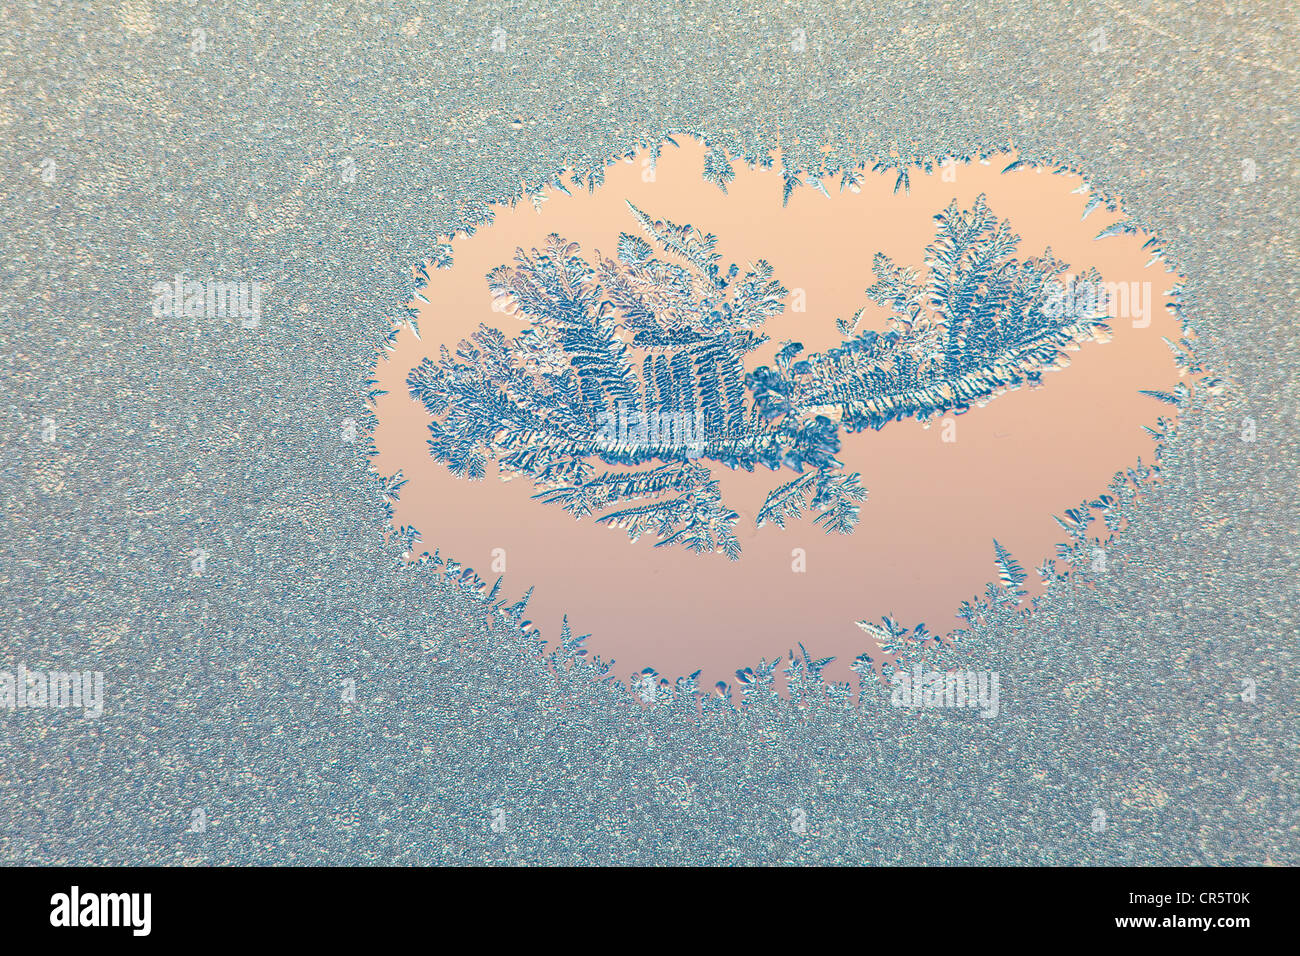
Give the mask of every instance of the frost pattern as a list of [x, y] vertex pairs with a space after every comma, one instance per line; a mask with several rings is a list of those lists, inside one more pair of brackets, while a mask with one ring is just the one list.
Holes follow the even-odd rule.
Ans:
[[[766, 261], [722, 267], [714, 235], [651, 216], [628, 204], [644, 236], [622, 232], [615, 257], [584, 258], [577, 244], [552, 234], [543, 249], [518, 250], [513, 265], [501, 265], [486, 277], [497, 308], [526, 322], [525, 331], [513, 338], [485, 324], [468, 340], [411, 370], [408, 390], [431, 414], [429, 453], [458, 476], [478, 481], [494, 459], [503, 478], [525, 477], [534, 483], [540, 501], [624, 529], [632, 540], [653, 534], [657, 546], [676, 545], [740, 558], [741, 549], [733, 528], [739, 517], [722, 499], [718, 484], [700, 458], [753, 472], [758, 466], [795, 474], [774, 487], [755, 519], [759, 526], [811, 514], [826, 533], [852, 533], [868, 491], [836, 458], [843, 432], [882, 428], [891, 421], [960, 412], [1005, 388], [1038, 383], [1044, 371], [1063, 364], [1064, 350], [1107, 333], [1105, 301], [1075, 306], [1076, 297], [1060, 294], [1067, 265], [1051, 256], [1016, 259], [1019, 238], [989, 210], [982, 195], [967, 211], [953, 204], [936, 216], [936, 238], [926, 249], [924, 276], [876, 254], [869, 298], [891, 312], [886, 332], [856, 331], [861, 315], [836, 323], [844, 337], [841, 346], [804, 356], [801, 343], [783, 342], [772, 365], [747, 371], [744, 357], [766, 341], [763, 325], [784, 310], [785, 290]], [[1100, 276], [1093, 270], [1077, 278], [1100, 287]]]

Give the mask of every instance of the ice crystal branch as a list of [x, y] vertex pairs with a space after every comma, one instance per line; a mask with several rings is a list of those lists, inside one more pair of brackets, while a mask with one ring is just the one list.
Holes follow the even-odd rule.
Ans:
[[[634, 540], [652, 534], [659, 543], [739, 557], [735, 512], [726, 505], [705, 461], [752, 471], [760, 466], [797, 472], [770, 492], [755, 521], [781, 525], [808, 512], [827, 533], [851, 533], [868, 492], [836, 459], [842, 436], [907, 417], [928, 418], [987, 399], [1004, 387], [1038, 382], [1043, 371], [1061, 364], [1064, 349], [1106, 332], [1103, 312], [1075, 306], [1078, 297], [1059, 294], [1066, 265], [1051, 257], [1016, 259], [1019, 238], [989, 210], [982, 195], [968, 211], [951, 205], [936, 217], [936, 239], [926, 248], [924, 274], [877, 254], [868, 298], [891, 312], [888, 330], [856, 332], [862, 313], [840, 324], [842, 346], [804, 356], [799, 342], [783, 342], [773, 365], [747, 369], [744, 358], [765, 341], [766, 320], [783, 312], [787, 293], [766, 261], [724, 267], [715, 236], [693, 227], [655, 218], [628, 202], [641, 234], [621, 233], [615, 257], [584, 258], [578, 245], [552, 234], [542, 249], [518, 250], [513, 265], [501, 265], [486, 277], [498, 309], [521, 319], [526, 328], [514, 338], [488, 326], [410, 371], [407, 387], [431, 414], [429, 453], [458, 476], [481, 480], [494, 460], [502, 477], [524, 476], [536, 484], [538, 500], [622, 529]], [[1099, 283], [1091, 271], [1080, 279]]]

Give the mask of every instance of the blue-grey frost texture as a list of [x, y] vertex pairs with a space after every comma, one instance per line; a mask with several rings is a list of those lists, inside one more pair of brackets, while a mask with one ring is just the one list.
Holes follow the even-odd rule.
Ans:
[[[105, 714], [34, 708], [0, 712], [0, 859], [6, 862], [1297, 863], [1298, 442], [1296, 15], [1281, 3], [1210, 12], [1162, 3], [980, 6], [760, 3], [741, 10], [698, 4], [174, 4], [12, 4], [0, 44], [3, 189], [9, 254], [4, 257], [0, 669], [103, 670]], [[675, 131], [695, 131], [732, 156], [758, 157], [780, 142], [790, 170], [815, 167], [830, 139], [847, 165], [882, 162], [898, 172], [1009, 140], [1026, 156], [1077, 168], [1155, 236], [1185, 280], [1180, 301], [1201, 363], [1229, 384], [1218, 396], [1192, 390], [1162, 451], [1159, 481], [1114, 504], [1128, 520], [1101, 567], [1085, 561], [1027, 616], [990, 607], [934, 663], [1000, 674], [1000, 712], [893, 709], [886, 693], [857, 705], [819, 689], [817, 660], [790, 658], [793, 703], [772, 695], [772, 663], [748, 671], [742, 707], [697, 708], [691, 683], [646, 681], [648, 706], [596, 676], [573, 636], [546, 658], [514, 626], [487, 623], [482, 596], [430, 562], [409, 568], [376, 531], [383, 500], [363, 452], [367, 383], [376, 343], [409, 297], [412, 266], [438, 254], [438, 238], [566, 166], [598, 173], [607, 157]], [[153, 316], [150, 289], [177, 276], [262, 284], [260, 321]], [[998, 554], [1004, 591], [1024, 576], [1010, 555]]]

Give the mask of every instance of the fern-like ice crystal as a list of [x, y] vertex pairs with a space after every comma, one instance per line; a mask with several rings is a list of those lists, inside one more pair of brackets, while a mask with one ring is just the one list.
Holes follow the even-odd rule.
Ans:
[[[497, 308], [522, 320], [527, 327], [513, 338], [485, 324], [452, 352], [446, 347], [411, 371], [407, 386], [431, 414], [429, 452], [459, 477], [482, 479], [492, 459], [503, 478], [522, 477], [534, 482], [539, 500], [623, 529], [630, 535], [738, 558], [737, 513], [727, 507], [706, 461], [753, 471], [758, 466], [795, 473], [771, 491], [755, 520], [781, 525], [808, 512], [826, 532], [851, 533], [867, 490], [836, 460], [842, 433], [874, 429], [906, 416], [926, 419], [985, 400], [1004, 387], [1034, 382], [1063, 359], [1062, 349], [1104, 332], [1105, 303], [1085, 313], [1059, 292], [1066, 265], [1051, 257], [1016, 259], [1017, 237], [990, 212], [981, 196], [970, 211], [952, 205], [938, 215], [936, 239], [926, 250], [924, 276], [877, 254], [868, 298], [891, 312], [886, 332], [856, 331], [862, 314], [837, 324], [846, 337], [839, 347], [803, 356], [800, 343], [785, 342], [771, 365], [747, 369], [744, 358], [765, 341], [764, 323], [784, 310], [786, 291], [767, 262], [723, 267], [715, 236], [629, 208], [643, 235], [621, 233], [615, 257], [584, 258], [577, 244], [551, 234], [544, 249], [518, 250], [513, 265], [501, 265], [486, 277]], [[1101, 286], [1093, 271], [1079, 279]]]

